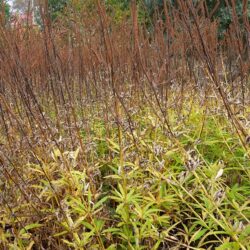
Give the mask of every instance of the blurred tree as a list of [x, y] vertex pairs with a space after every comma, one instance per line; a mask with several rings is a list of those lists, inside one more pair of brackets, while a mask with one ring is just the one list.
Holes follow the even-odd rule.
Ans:
[[1, 0], [0, 1], [0, 22], [2, 23], [6, 23], [10, 18], [10, 6], [7, 1]]
[[[40, 9], [41, 7], [43, 10], [47, 9], [48, 11], [48, 17], [53, 21], [58, 17], [63, 14], [64, 10], [66, 7], [71, 1], [72, 0], [46, 0], [48, 1], [33, 0], [33, 2], [31, 6], [33, 6], [33, 9], [36, 23], [41, 27], [43, 26], [42, 23], [42, 21]], [[22, 1], [31, 1], [29, 0], [19, 0]], [[47, 6], [47, 7], [44, 6], [48, 5]]]
[[106, 0], [105, 3], [107, 7], [107, 11], [109, 15], [111, 15], [114, 19], [114, 20], [118, 21], [118, 22], [127, 17], [130, 15], [130, 1], [128, 0]]
[[[230, 0], [205, 0], [208, 10], [208, 15], [212, 20], [217, 19], [219, 22], [219, 36], [223, 36], [223, 34], [228, 28], [232, 21], [232, 1]], [[178, 9], [178, 1], [176, 0], [143, 0], [145, 4], [150, 15], [151, 17], [156, 9], [160, 10], [158, 11], [163, 11], [163, 1], [165, 1], [172, 5], [175, 5]], [[236, 12], [238, 19], [242, 24], [243, 21], [243, 0], [235, 0]], [[250, 1], [248, 0], [247, 3], [247, 18], [250, 19]], [[200, 1], [196, 0], [193, 0], [194, 3], [198, 3]]]
[[48, 3], [49, 13], [53, 21], [54, 20], [63, 12], [63, 11], [67, 5], [68, 4], [70, 3], [70, 0], [48, 0]]
[[[232, 21], [232, 7], [230, 6], [231, 0], [228, 0], [229, 5], [226, 4], [227, 0], [205, 0], [208, 10], [210, 14], [209, 17], [214, 20], [215, 19], [219, 19], [219, 36], [222, 36], [229, 26]], [[178, 8], [178, 0], [137, 0], [138, 10], [138, 14], [139, 22], [144, 23], [149, 27], [156, 9], [164, 18], [163, 9], [163, 1]], [[48, 0], [48, 8], [51, 19], [54, 20], [63, 13], [63, 11], [68, 4], [80, 5], [77, 7], [80, 9], [88, 7], [92, 9], [95, 4], [93, 0]], [[120, 21], [130, 16], [130, 4], [131, 0], [105, 0], [106, 5], [108, 14], [113, 17], [115, 21]], [[34, 6], [38, 5], [39, 0], [13, 0], [13, 11], [24, 12], [28, 9], [29, 2], [33, 1]], [[236, 6], [236, 12], [238, 17], [240, 21], [242, 21], [242, 17], [243, 0], [235, 0]], [[250, 1], [248, 0], [247, 13], [248, 18], [250, 18]], [[200, 0], [193, 0], [194, 2], [198, 2]], [[37, 17], [39, 12], [37, 10]]]
[[12, 8], [14, 12], [23, 13], [25, 13], [26, 12], [28, 8], [29, 0], [13, 0], [12, 3]]
[[[211, 18], [214, 19], [218, 19], [219, 21], [219, 35], [222, 36], [224, 32], [228, 29], [229, 26], [232, 22], [232, 12], [233, 12], [232, 8], [231, 1], [228, 1], [228, 5], [226, 0], [206, 0], [209, 12], [211, 13]], [[243, 0], [236, 0], [235, 3], [236, 10], [236, 14], [240, 23], [244, 22], [243, 21]], [[247, 1], [247, 18], [250, 19], [250, 1]]]
[[[13, 11], [21, 13], [25, 13], [28, 9], [30, 6], [30, 8], [39, 6], [41, 2], [42, 3], [46, 3], [45, 1], [33, 0], [13, 0], [12, 3], [12, 7]], [[71, 0], [48, 0], [48, 5], [49, 13], [52, 19], [53, 20], [62, 12], [64, 8], [70, 1]]]

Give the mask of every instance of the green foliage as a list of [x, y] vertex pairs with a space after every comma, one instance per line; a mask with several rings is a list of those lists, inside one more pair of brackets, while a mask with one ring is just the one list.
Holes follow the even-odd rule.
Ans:
[[59, 15], [63, 13], [63, 11], [67, 5], [71, 1], [67, 0], [49, 0], [48, 2], [50, 15], [51, 15], [52, 20], [55, 20]]
[[[219, 7], [216, 10], [213, 16], [213, 19], [218, 19], [219, 21], [219, 35], [222, 36], [232, 22], [232, 6], [227, 6], [226, 1], [222, 0], [224, 1], [220, 1]], [[235, 1], [236, 5], [236, 11], [237, 17], [241, 23], [243, 22], [242, 18], [243, 18], [242, 12], [243, 8], [243, 1], [239, 0], [237, 0]], [[214, 0], [207, 0], [207, 5], [210, 12], [213, 10], [216, 5], [216, 1]], [[250, 18], [250, 3], [248, 0], [247, 7], [247, 14], [249, 20]]]
[[10, 18], [10, 5], [8, 4], [9, 3], [3, 0], [0, 0], [0, 12], [2, 15], [2, 10], [4, 10], [5, 19], [7, 22]]
[[[70, 2], [70, 0], [48, 0], [48, 10], [49, 18], [53, 21], [54, 21], [58, 18], [63, 16], [65, 14], [65, 10], [68, 5]], [[40, 11], [39, 8], [36, 8], [35, 12], [35, 16], [36, 22], [38, 25], [42, 27], [42, 20], [40, 15]]]
[[[134, 133], [137, 143], [136, 147], [132, 142], [130, 132], [123, 133], [123, 144], [119, 144], [116, 126], [110, 126], [110, 137], [107, 138], [105, 123], [94, 117], [95, 108], [92, 115], [91, 130], [88, 134], [83, 129], [81, 134], [88, 151], [87, 160], [89, 164], [87, 169], [82, 164], [80, 150], [59, 152], [55, 147], [43, 162], [41, 156], [37, 155], [42, 163], [43, 169], [37, 164], [26, 163], [21, 173], [30, 183], [29, 189], [39, 197], [43, 220], [32, 217], [19, 217], [20, 224], [11, 217], [6, 206], [2, 208], [0, 224], [2, 246], [10, 248], [16, 246], [20, 249], [27, 249], [35, 244], [32, 235], [49, 235], [54, 244], [59, 244], [61, 249], [149, 249], [160, 249], [167, 244], [174, 246], [178, 249], [192, 247], [196, 249], [207, 249], [217, 247], [217, 249], [246, 249], [249, 241], [249, 198], [250, 186], [248, 180], [250, 174], [248, 166], [250, 162], [246, 159], [241, 146], [235, 135], [229, 130], [228, 121], [221, 116], [208, 116], [204, 122], [202, 109], [194, 105], [185, 124], [178, 121], [178, 114], [173, 109], [169, 116], [180, 144], [172, 143], [162, 130], [158, 118], [150, 108], [146, 108], [133, 115], [133, 119], [138, 125]], [[17, 215], [28, 208], [32, 210], [32, 202], [25, 205], [20, 201], [22, 193], [16, 189], [15, 195], [20, 204], [14, 208]], [[3, 231], [6, 224], [16, 225], [16, 232], [14, 236], [9, 230]], [[187, 115], [191, 105], [187, 101], [183, 116]], [[237, 183], [241, 177], [241, 186]], [[199, 133], [202, 126], [203, 132]]]
[[114, 19], [112, 20], [118, 21], [118, 22], [126, 18], [130, 15], [130, 1], [128, 0], [120, 1], [122, 0], [106, 0], [105, 4], [107, 5], [107, 11], [109, 15]]
[[[154, 13], [156, 9], [161, 13], [163, 13], [163, 0], [140, 0], [142, 1], [137, 1], [139, 13], [139, 19], [143, 22], [150, 23]], [[222, 0], [224, 1], [219, 1], [219, 5], [213, 14], [212, 19], [217, 19], [219, 23], [219, 36], [222, 37], [224, 33], [232, 22], [232, 6], [227, 6], [226, 1]], [[114, 8], [113, 11], [114, 15], [121, 17], [123, 14], [128, 13], [130, 8], [129, 1], [113, 0], [107, 0], [106, 3]], [[237, 17], [241, 23], [243, 15], [242, 16], [243, 0], [236, 0], [236, 9]], [[207, 5], [209, 13], [216, 7], [217, 1], [215, 0], [206, 0]], [[178, 4], [176, 0], [166, 0], [167, 3], [178, 8]], [[248, 10], [247, 15], [250, 20], [250, 3], [248, 0]]]

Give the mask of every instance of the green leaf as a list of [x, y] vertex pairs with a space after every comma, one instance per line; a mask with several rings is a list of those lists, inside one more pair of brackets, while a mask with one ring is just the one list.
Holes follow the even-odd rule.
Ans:
[[68, 231], [62, 231], [62, 232], [54, 234], [53, 237], [57, 237], [62, 236], [68, 233]]
[[100, 206], [110, 197], [106, 196], [104, 197], [96, 203], [95, 204], [93, 208], [94, 208], [94, 210], [100, 207]]
[[194, 233], [190, 240], [190, 242], [194, 242], [201, 238], [207, 231], [209, 229], [201, 229], [203, 230], [200, 229]]
[[85, 221], [82, 222], [82, 223], [84, 226], [90, 230], [94, 230], [94, 227], [89, 223]]
[[35, 224], [30, 224], [21, 229], [19, 233], [21, 235], [32, 229], [38, 228], [44, 226], [42, 224], [34, 223]]
[[214, 249], [218, 250], [239, 250], [240, 248], [239, 244], [236, 242], [226, 242], [224, 243], [220, 246]]
[[106, 250], [116, 250], [117, 249], [117, 245], [115, 244], [113, 244], [109, 246]]
[[105, 223], [105, 221], [104, 220], [96, 219], [94, 221], [96, 227], [98, 231], [101, 231]]
[[244, 227], [244, 229], [241, 233], [239, 239], [242, 240], [248, 238], [250, 235], [250, 225], [248, 225], [248, 227], [247, 225], [245, 229]]
[[103, 229], [103, 233], [111, 233], [120, 232], [120, 229], [118, 228], [109, 228], [104, 230]]
[[109, 147], [113, 152], [118, 153], [120, 152], [120, 148], [119, 144], [118, 144], [111, 140], [107, 138], [107, 140], [109, 143], [110, 144]]

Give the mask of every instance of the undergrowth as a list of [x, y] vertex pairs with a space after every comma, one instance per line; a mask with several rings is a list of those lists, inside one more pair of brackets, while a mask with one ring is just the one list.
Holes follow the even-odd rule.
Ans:
[[[1, 177], [2, 200], [4, 205], [1, 209], [0, 221], [1, 239], [1, 249], [34, 249], [42, 245], [44, 249], [215, 249], [248, 249], [250, 227], [249, 198], [250, 187], [249, 180], [249, 160], [237, 136], [228, 121], [219, 114], [207, 115], [204, 119], [204, 110], [195, 105], [188, 111], [188, 102], [182, 114], [187, 116], [183, 124], [180, 112], [172, 111], [169, 118], [177, 139], [174, 143], [169, 137], [155, 114], [148, 108], [135, 111], [133, 115], [133, 136], [123, 125], [122, 134], [122, 142], [118, 141], [119, 133], [114, 122], [110, 124], [108, 134], [106, 124], [92, 112], [87, 114], [92, 117], [90, 134], [83, 127], [81, 133], [87, 158], [83, 159], [83, 154], [78, 146], [74, 151], [60, 151], [52, 145], [47, 151], [37, 145], [35, 152], [29, 154], [31, 158], [16, 159], [15, 166], [4, 166], [13, 170], [3, 174], [9, 173], [13, 176], [6, 176], [6, 181]], [[59, 144], [64, 142], [64, 137], [60, 136]]]

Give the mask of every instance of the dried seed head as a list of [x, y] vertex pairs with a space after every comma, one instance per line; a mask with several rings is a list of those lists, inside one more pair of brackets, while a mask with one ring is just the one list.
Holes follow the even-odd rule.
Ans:
[[217, 191], [214, 195], [214, 199], [216, 202], [220, 202], [223, 198], [225, 194], [225, 191], [221, 189]]
[[178, 176], [180, 182], [184, 182], [186, 178], [187, 177], [189, 172], [187, 171], [182, 171]]
[[188, 150], [187, 153], [190, 158], [195, 158], [196, 154], [196, 151], [192, 149], [193, 150]]
[[190, 160], [186, 161], [185, 168], [189, 171], [193, 171], [198, 167], [200, 163], [199, 159], [188, 159]]
[[159, 170], [162, 170], [164, 168], [165, 160], [163, 158], [163, 160], [159, 162]]

